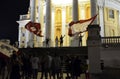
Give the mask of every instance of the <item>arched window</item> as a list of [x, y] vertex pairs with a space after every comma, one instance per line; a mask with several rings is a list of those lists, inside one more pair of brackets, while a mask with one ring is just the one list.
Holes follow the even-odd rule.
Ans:
[[59, 8], [56, 12], [56, 16], [55, 19], [56, 23], [61, 23], [62, 18], [62, 14], [60, 9]]

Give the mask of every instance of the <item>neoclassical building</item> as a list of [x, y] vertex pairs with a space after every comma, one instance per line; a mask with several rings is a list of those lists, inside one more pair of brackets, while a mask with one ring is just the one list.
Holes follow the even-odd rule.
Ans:
[[[118, 0], [30, 0], [30, 4], [28, 12], [28, 14], [22, 15], [20, 15], [20, 17], [19, 21], [17, 21], [19, 24], [19, 46], [21, 48], [29, 46], [34, 47], [41, 47], [45, 46], [45, 40], [47, 37], [50, 38], [50, 46], [54, 47], [55, 45], [55, 39], [57, 35], [59, 39], [61, 35], [65, 35], [64, 39], [63, 46], [72, 46], [71, 44], [71, 40], [75, 40], [73, 38], [68, 36], [68, 29], [69, 25], [68, 25], [71, 21], [75, 21], [79, 20], [86, 19], [90, 18], [95, 15], [98, 14], [98, 15], [95, 21], [94, 20], [94, 24], [99, 24], [101, 28], [101, 33], [100, 33], [102, 37], [109, 36], [119, 36], [120, 34], [120, 1]], [[40, 37], [35, 35], [31, 33], [27, 30], [25, 29], [25, 25], [30, 21], [37, 22], [41, 24], [42, 35], [44, 35], [44, 37]], [[88, 35], [86, 31], [83, 38], [83, 46], [87, 45], [86, 44], [86, 40]]]

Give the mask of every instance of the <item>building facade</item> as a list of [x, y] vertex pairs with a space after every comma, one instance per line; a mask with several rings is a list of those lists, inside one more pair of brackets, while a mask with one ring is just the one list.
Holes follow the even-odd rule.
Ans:
[[[120, 34], [120, 5], [120, 1], [118, 0], [63, 0], [65, 1], [59, 0], [30, 0], [30, 6], [28, 12], [28, 14], [22, 15], [20, 15], [20, 20], [18, 21], [19, 25], [19, 47], [22, 48], [30, 46], [31, 47], [44, 47], [45, 45], [45, 39], [48, 38], [50, 39], [50, 46], [54, 47], [55, 45], [55, 39], [57, 35], [59, 39], [61, 35], [65, 35], [64, 39], [63, 46], [72, 46], [71, 44], [71, 40], [75, 40], [73, 38], [68, 36], [68, 29], [69, 25], [68, 25], [71, 21], [75, 21], [79, 20], [86, 19], [90, 18], [95, 15], [98, 14], [98, 15], [95, 21], [94, 20], [94, 24], [99, 24], [101, 28], [101, 33], [100, 33], [102, 37], [107, 36], [119, 36]], [[25, 29], [25, 25], [30, 21], [37, 22], [41, 24], [42, 35], [44, 35], [44, 37], [39, 37], [35, 35], [34, 35], [27, 30]], [[82, 43], [84, 47], [86, 45], [86, 41], [88, 34], [89, 33], [85, 32]]]

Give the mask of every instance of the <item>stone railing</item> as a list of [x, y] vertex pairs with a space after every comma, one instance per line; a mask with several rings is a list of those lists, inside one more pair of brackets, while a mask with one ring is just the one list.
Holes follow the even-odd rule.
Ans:
[[102, 46], [107, 47], [120, 47], [120, 36], [115, 36], [113, 37], [101, 37], [101, 42]]

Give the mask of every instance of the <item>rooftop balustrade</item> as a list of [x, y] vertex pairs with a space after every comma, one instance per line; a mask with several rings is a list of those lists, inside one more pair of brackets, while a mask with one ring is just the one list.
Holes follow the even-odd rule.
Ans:
[[120, 36], [115, 36], [113, 37], [101, 37], [101, 42], [102, 46], [107, 47], [120, 47]]

